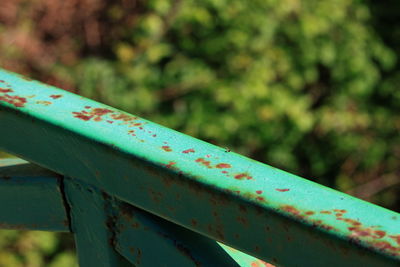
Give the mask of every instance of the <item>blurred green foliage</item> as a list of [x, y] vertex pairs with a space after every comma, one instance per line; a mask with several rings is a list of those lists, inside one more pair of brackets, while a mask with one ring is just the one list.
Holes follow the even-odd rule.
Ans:
[[[400, 149], [398, 132], [400, 128], [399, 101], [394, 99], [400, 96], [395, 80], [383, 80], [381, 75], [395, 67], [397, 57], [394, 50], [387, 46], [371, 25], [371, 11], [364, 1], [311, 0], [253, 1], [234, 0], [230, 1], [175, 1], [153, 0], [147, 2], [134, 27], [122, 29], [119, 38], [110, 41], [107, 57], [86, 57], [73, 66], [59, 65], [61, 71], [82, 94], [147, 118], [205, 140], [229, 147], [238, 152], [306, 177], [312, 177], [325, 184], [346, 191], [384, 175], [398, 176]], [[383, 190], [391, 201], [387, 202], [382, 194], [372, 194], [367, 198], [390, 207], [397, 190]], [[123, 7], [114, 6], [111, 18], [123, 13]]]
[[72, 235], [66, 234], [57, 234], [49, 232], [35, 231], [26, 231], [2, 230], [0, 233], [0, 266], [9, 267], [40, 267], [44, 266], [55, 267], [77, 267], [76, 255], [72, 249], [73, 247], [73, 242]]
[[[0, 59], [7, 68], [18, 71], [119, 108], [207, 141], [230, 148], [237, 152], [393, 209], [399, 211], [400, 105], [400, 70], [397, 58], [400, 54], [400, 26], [396, 25], [397, 11], [400, 6], [396, 1], [383, 2], [356, 0], [206, 0], [202, 1], [178, 0], [120, 1], [93, 1], [92, 6], [80, 6], [79, 1], [72, 1], [78, 7], [62, 13], [53, 12], [45, 0], [18, 6], [20, 15], [0, 26], [0, 34], [14, 40], [13, 47], [4, 38], [0, 40]], [[29, 44], [37, 48], [28, 49], [20, 42], [21, 37], [34, 40]], [[31, 10], [40, 10], [42, 20]], [[86, 10], [85, 16], [78, 16], [80, 10]]]

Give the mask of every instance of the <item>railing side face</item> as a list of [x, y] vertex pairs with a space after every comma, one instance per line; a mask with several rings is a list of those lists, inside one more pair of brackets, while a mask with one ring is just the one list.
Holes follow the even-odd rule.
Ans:
[[0, 148], [15, 154], [64, 175], [97, 187], [118, 198], [186, 228], [217, 240], [262, 259], [284, 265], [293, 266], [304, 264], [311, 265], [372, 265], [400, 261], [400, 218], [398, 214], [233, 153], [91, 100], [33, 81], [27, 80], [17, 75], [0, 71]]
[[39, 167], [20, 159], [0, 159], [0, 228], [4, 229], [27, 230], [58, 231], [69, 232], [69, 222], [62, 195], [60, 188], [61, 180], [60, 176], [52, 172]]

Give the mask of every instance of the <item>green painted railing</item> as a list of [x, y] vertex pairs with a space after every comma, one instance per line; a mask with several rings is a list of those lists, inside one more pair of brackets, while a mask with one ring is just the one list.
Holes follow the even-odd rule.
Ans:
[[80, 266], [261, 266], [271, 264], [279, 266], [400, 266], [400, 215], [396, 213], [231, 152], [105, 105], [5, 71], [0, 71], [0, 148], [28, 161], [17, 159], [1, 160], [0, 165], [0, 227], [8, 229], [28, 229], [72, 232], [75, 236]]

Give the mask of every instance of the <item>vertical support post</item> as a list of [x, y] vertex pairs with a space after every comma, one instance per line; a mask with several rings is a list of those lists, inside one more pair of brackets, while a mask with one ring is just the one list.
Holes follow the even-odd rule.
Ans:
[[114, 233], [112, 201], [99, 191], [89, 186], [69, 178], [64, 178], [64, 190], [69, 207], [69, 212], [71, 219], [71, 227], [74, 234], [78, 257], [80, 267], [102, 266], [106, 267], [133, 266], [114, 249], [115, 243], [115, 233]]

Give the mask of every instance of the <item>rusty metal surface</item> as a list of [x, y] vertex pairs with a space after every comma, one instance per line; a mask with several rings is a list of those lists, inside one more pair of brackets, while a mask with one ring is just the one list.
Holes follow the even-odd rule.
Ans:
[[77, 183], [73, 180], [65, 177], [63, 181], [67, 200], [68, 208], [70, 212], [71, 227], [75, 238], [75, 242], [80, 266], [85, 267], [99, 266], [104, 267], [125, 267], [132, 266], [132, 264], [118, 253], [114, 248], [115, 246], [113, 226], [110, 218], [113, 212], [112, 201], [106, 198], [104, 194], [98, 190], [83, 183]]
[[[50, 169], [96, 186], [125, 201], [168, 220], [275, 264], [295, 266], [305, 262], [309, 266], [328, 265], [352, 265], [373, 266], [377, 264], [398, 264], [400, 257], [400, 216], [396, 213], [247, 158], [97, 102], [2, 71], [0, 75], [0, 128], [0, 148], [39, 164]], [[26, 140], [25, 128], [29, 130], [29, 140]]]
[[20, 159], [0, 159], [0, 229], [30, 230], [37, 230], [54, 231], [69, 232], [68, 216], [64, 207], [62, 193], [60, 189], [60, 179], [59, 175], [35, 165]]
[[118, 212], [115, 217], [116, 233], [116, 247], [119, 252], [137, 266], [233, 266], [240, 266], [230, 255], [213, 240], [148, 213], [142, 210], [126, 204], [120, 204], [118, 208]]

